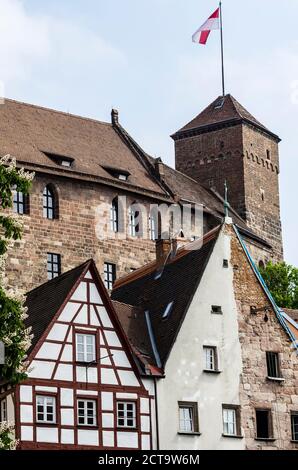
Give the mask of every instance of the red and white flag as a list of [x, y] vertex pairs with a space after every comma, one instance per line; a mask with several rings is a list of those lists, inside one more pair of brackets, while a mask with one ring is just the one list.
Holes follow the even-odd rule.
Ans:
[[207, 20], [197, 31], [193, 34], [192, 39], [193, 42], [205, 45], [210, 34], [211, 30], [215, 30], [220, 29], [220, 23], [219, 19], [220, 15], [220, 9], [218, 8]]

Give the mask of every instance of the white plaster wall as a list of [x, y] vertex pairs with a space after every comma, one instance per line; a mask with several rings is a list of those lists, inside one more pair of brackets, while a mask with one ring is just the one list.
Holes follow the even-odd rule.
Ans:
[[[230, 238], [221, 232], [212, 253], [198, 289], [194, 296], [165, 368], [166, 378], [157, 382], [158, 398], [160, 449], [179, 449], [183, 450], [210, 449], [244, 449], [245, 445], [244, 439], [227, 438], [222, 436], [223, 429], [222, 418], [222, 404], [239, 404], [239, 381], [242, 368], [241, 351], [238, 335], [237, 313], [233, 289], [233, 267], [223, 268], [223, 259], [230, 259]], [[200, 436], [192, 436], [178, 435], [178, 401], [192, 401], [198, 403]], [[204, 364], [203, 345], [217, 345], [222, 372], [218, 374], [210, 374], [203, 372]], [[223, 315], [211, 314], [211, 305], [222, 305]]]

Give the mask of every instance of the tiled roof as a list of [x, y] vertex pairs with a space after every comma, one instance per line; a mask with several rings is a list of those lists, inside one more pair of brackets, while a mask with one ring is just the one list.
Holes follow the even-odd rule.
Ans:
[[177, 135], [186, 131], [197, 129], [229, 122], [247, 122], [259, 128], [278, 139], [278, 137], [270, 131], [253, 116], [232, 96], [229, 93], [224, 99], [220, 96], [209, 105], [198, 115], [192, 120], [173, 135], [174, 139], [176, 134]]
[[[128, 146], [115, 127], [111, 124], [102, 122], [16, 101], [5, 99], [5, 103], [0, 106], [0, 155], [11, 154], [21, 163], [28, 167], [41, 168], [68, 176], [70, 175], [85, 178], [91, 177], [119, 185], [124, 185], [128, 188], [132, 187], [166, 196], [165, 192], [144, 166], [133, 149]], [[129, 179], [127, 183], [120, 182], [105, 169], [112, 166], [119, 170], [124, 170], [130, 173]], [[67, 157], [74, 160], [71, 168], [63, 167], [47, 154]]]
[[[128, 323], [127, 313], [116, 308], [121, 324], [131, 338], [133, 346], [151, 356], [149, 362], [158, 364], [152, 348], [145, 317], [145, 312], [148, 312], [158, 352], [162, 366], [164, 366], [193, 296], [200, 281], [213, 248], [219, 232], [219, 226], [206, 235], [203, 240], [192, 242], [192, 250], [189, 250], [190, 246], [185, 246], [179, 250], [174, 257], [167, 262], [160, 278], [156, 276], [160, 268], [157, 263], [152, 263], [119, 280], [112, 291], [112, 300], [132, 306], [137, 310], [137, 316], [131, 315]], [[162, 316], [166, 309], [173, 301], [172, 308], [168, 318], [163, 320]]]
[[296, 309], [294, 309], [282, 308], [282, 312], [283, 311], [297, 323], [298, 323], [298, 310]]

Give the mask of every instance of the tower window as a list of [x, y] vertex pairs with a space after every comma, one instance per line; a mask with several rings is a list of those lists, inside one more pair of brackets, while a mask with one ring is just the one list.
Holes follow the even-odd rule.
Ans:
[[267, 149], [266, 154], [268, 160], [272, 159], [271, 158], [270, 150]]
[[57, 198], [54, 193], [54, 189], [50, 186], [52, 185], [48, 185], [44, 188], [43, 195], [43, 214], [44, 218], [50, 219], [54, 219], [58, 218], [58, 209]]
[[264, 203], [265, 200], [265, 192], [262, 188], [261, 190], [261, 198]]
[[111, 290], [116, 279], [116, 265], [112, 263], [106, 263], [108, 262], [104, 263], [104, 279], [105, 285], [108, 290]]
[[29, 214], [29, 196], [24, 194], [24, 193], [16, 191], [13, 196], [13, 209], [15, 213], [20, 214]]
[[272, 417], [271, 410], [267, 409], [256, 409], [256, 435], [257, 439], [272, 439], [273, 437], [273, 432]]
[[48, 279], [50, 280], [54, 278], [59, 276], [61, 273], [61, 258], [60, 254], [51, 253], [47, 253], [47, 267]]

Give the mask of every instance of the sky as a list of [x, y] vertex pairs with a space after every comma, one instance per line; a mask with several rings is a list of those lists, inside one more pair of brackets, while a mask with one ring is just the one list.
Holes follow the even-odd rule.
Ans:
[[[174, 167], [174, 146], [170, 135], [188, 122], [221, 93], [219, 31], [213, 31], [206, 47], [191, 43], [191, 35], [219, 5], [215, 0], [37, 0], [0, 0], [0, 96], [11, 98], [109, 122], [111, 107], [119, 109], [121, 123], [146, 151]], [[298, 230], [297, 212], [298, 180], [297, 140], [298, 134], [298, 44], [297, 28], [298, 2], [294, 0], [249, 0], [223, 0], [226, 89], [259, 120], [282, 138], [280, 149], [281, 174], [280, 179], [281, 203], [285, 256], [288, 262], [298, 266], [297, 234]]]

